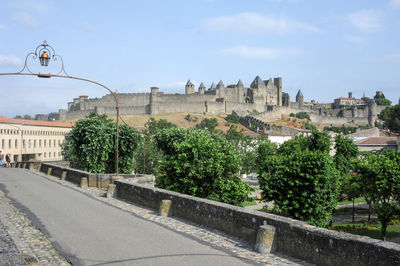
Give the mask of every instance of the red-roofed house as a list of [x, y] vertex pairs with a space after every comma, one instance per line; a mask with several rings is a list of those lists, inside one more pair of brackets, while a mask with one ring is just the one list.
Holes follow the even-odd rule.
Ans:
[[66, 136], [73, 126], [71, 123], [66, 123], [43, 121], [34, 120], [12, 119], [2, 116], [0, 116], [0, 149], [3, 155], [10, 153], [13, 161], [41, 160], [44, 161], [54, 161], [62, 159], [61, 150], [61, 144], [63, 144]]

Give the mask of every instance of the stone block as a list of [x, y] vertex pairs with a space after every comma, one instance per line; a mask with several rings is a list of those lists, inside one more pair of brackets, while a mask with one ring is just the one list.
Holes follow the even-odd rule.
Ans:
[[261, 225], [259, 228], [256, 239], [255, 247], [255, 251], [264, 254], [268, 254], [275, 251], [276, 249], [275, 231], [276, 231], [275, 227], [270, 225]]
[[115, 193], [115, 191], [116, 185], [114, 184], [110, 184], [108, 185], [107, 198], [111, 198], [114, 197]]
[[88, 187], [88, 178], [86, 177], [82, 177], [80, 180], [80, 186], [86, 188]]
[[160, 216], [168, 216], [170, 215], [170, 211], [172, 202], [171, 200], [161, 200], [160, 204], [159, 213]]
[[53, 169], [49, 167], [47, 170], [47, 175], [51, 175], [52, 170]]
[[67, 175], [67, 171], [63, 171], [61, 174], [61, 180], [65, 181], [64, 180], [66, 179]]

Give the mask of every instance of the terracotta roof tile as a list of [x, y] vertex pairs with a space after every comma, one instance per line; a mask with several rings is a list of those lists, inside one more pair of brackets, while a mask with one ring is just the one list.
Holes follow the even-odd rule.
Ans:
[[0, 123], [8, 123], [26, 125], [39, 126], [58, 127], [65, 127], [69, 128], [73, 127], [73, 124], [71, 123], [67, 123], [55, 122], [47, 121], [31, 120], [17, 119], [13, 119], [2, 116], [0, 116]]

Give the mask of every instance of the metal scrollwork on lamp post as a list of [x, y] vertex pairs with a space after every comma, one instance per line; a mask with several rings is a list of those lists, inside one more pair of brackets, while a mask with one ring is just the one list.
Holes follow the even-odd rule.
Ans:
[[[119, 136], [119, 105], [118, 100], [115, 93], [103, 84], [87, 79], [68, 75], [64, 68], [64, 63], [62, 57], [56, 53], [53, 47], [48, 44], [45, 40], [41, 45], [37, 46], [35, 50], [27, 54], [26, 56], [24, 65], [20, 72], [12, 73], [0, 73], [0, 76], [15, 75], [36, 76], [40, 78], [48, 78], [52, 77], [65, 78], [79, 80], [84, 81], [98, 85], [104, 88], [110, 92], [114, 98], [116, 105], [116, 126], [115, 149], [115, 174], [118, 175], [119, 174], [118, 167], [118, 158]], [[46, 74], [40, 73], [35, 73], [31, 71], [28, 65], [28, 60], [30, 57], [34, 60], [39, 59], [40, 65], [43, 67], [47, 67], [51, 60], [56, 61], [60, 58], [61, 64], [61, 68], [57, 74], [52, 74], [50, 73]]]

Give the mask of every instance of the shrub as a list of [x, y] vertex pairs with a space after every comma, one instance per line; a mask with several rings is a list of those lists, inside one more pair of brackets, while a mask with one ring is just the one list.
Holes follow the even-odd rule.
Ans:
[[[115, 163], [114, 159], [115, 151], [115, 142], [116, 125], [112, 120], [108, 119], [106, 115], [99, 115], [92, 113], [84, 119], [78, 120], [73, 128], [67, 136], [66, 144], [63, 148], [63, 152], [70, 163], [71, 167], [94, 173], [113, 173], [115, 170]], [[119, 155], [119, 168], [121, 173], [131, 173], [134, 167], [134, 154], [137, 144], [137, 138], [138, 132], [134, 131], [125, 125], [119, 125], [119, 145], [118, 149]]]
[[194, 196], [216, 200], [231, 204], [239, 205], [247, 199], [250, 191], [248, 184], [242, 182], [236, 175], [241, 166], [240, 156], [235, 153], [232, 145], [222, 136], [215, 135], [207, 131], [192, 129], [168, 129], [160, 132], [155, 137], [157, 145], [164, 153], [166, 157], [160, 167], [160, 176], [157, 180], [158, 187]]

